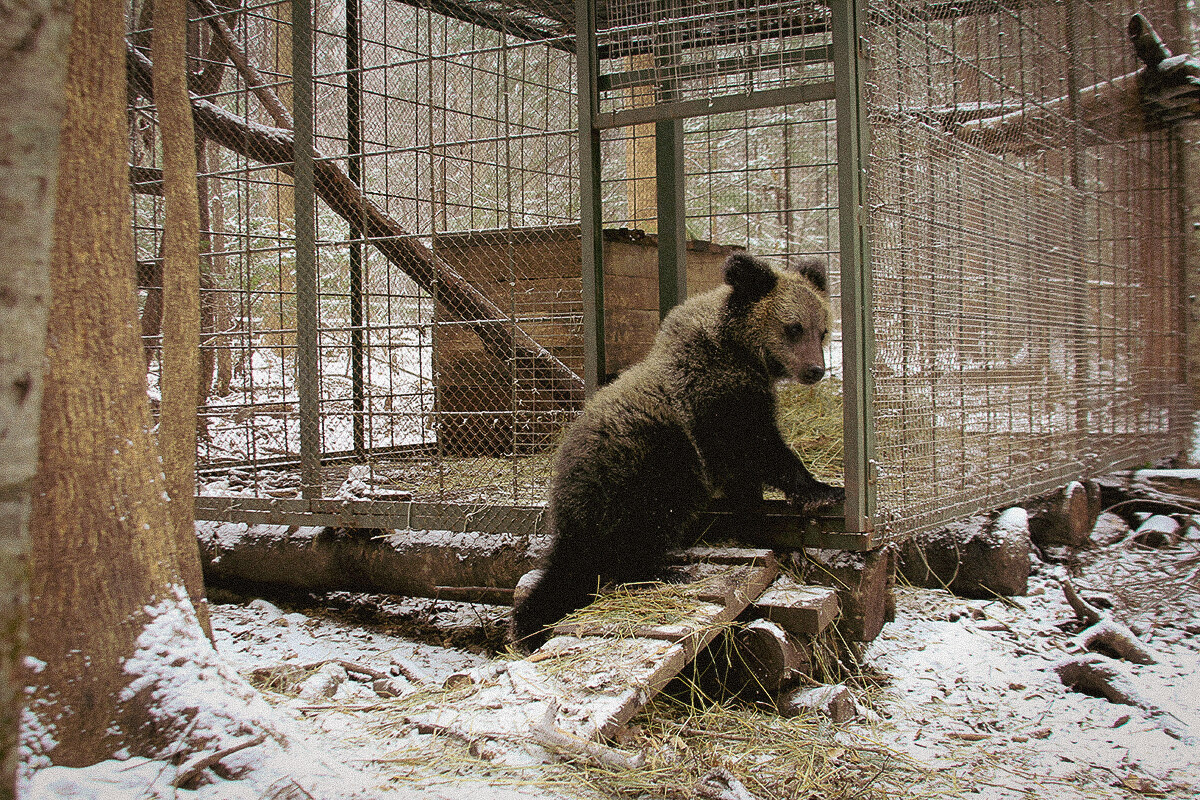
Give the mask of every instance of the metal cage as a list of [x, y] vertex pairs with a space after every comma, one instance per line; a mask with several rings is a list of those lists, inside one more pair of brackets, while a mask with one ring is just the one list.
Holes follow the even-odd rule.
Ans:
[[[1136, 106], [1095, 102], [1139, 66], [1123, 32], [1130, 13], [1142, 10], [1174, 44], [1182, 32], [1175, 3], [899, 0], [352, 0], [340, 5], [294, 0], [229, 7], [200, 3], [191, 38], [204, 236], [202, 382], [198, 514], [215, 519], [398, 528], [445, 528], [486, 533], [537, 531], [556, 438], [594, 388], [645, 352], [660, 316], [686, 295], [715, 285], [725, 253], [738, 246], [778, 261], [814, 254], [828, 259], [837, 318], [830, 355], [841, 388], [846, 509], [813, 525], [771, 512], [798, 543], [868, 549], [897, 536], [1041, 492], [1074, 478], [1179, 452], [1191, 417], [1185, 370], [1179, 146], [1169, 129], [1148, 130]], [[145, 91], [131, 93], [131, 169], [150, 392], [157, 393], [161, 212], [154, 108]], [[131, 11], [130, 53], [149, 53], [138, 3]]]

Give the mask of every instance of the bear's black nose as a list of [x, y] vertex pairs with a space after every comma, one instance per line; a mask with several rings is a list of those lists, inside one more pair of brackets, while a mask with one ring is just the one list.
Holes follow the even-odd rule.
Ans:
[[804, 369], [801, 378], [802, 382], [809, 384], [814, 384], [822, 379], [826, 370], [822, 367], [813, 365]]

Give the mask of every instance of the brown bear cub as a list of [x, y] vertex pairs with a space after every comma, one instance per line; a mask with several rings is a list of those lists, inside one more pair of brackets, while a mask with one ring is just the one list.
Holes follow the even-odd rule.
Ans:
[[844, 500], [844, 490], [816, 480], [785, 442], [777, 426], [775, 384], [786, 377], [811, 385], [825, 375], [823, 346], [829, 326], [829, 307], [824, 267], [810, 262], [782, 272], [744, 253], [734, 253], [724, 264], [725, 285], [688, 300], [666, 316], [649, 354], [590, 399], [581, 417], [571, 425], [557, 453], [547, 512], [554, 539], [539, 581], [513, 611], [511, 634], [518, 647], [533, 650], [548, 637], [545, 628], [586, 603], [604, 584], [649, 581], [661, 576], [666, 551], [685, 545], [683, 534], [712, 495], [720, 494], [735, 502], [761, 502], [764, 483], [783, 491], [791, 502], [808, 511]]

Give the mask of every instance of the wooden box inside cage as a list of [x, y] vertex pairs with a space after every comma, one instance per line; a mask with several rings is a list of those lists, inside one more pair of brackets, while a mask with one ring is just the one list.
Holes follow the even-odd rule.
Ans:
[[[439, 309], [434, 344], [434, 362], [437, 379], [437, 413], [441, 445], [447, 453], [462, 456], [492, 456], [535, 453], [551, 449], [562, 426], [581, 408], [582, 393], [549, 383], [521, 358], [501, 360], [473, 331]], [[437, 255], [511, 316], [512, 321], [578, 375], [583, 375], [583, 352], [581, 280], [581, 241], [579, 225], [435, 235], [433, 245]], [[658, 240], [655, 235], [623, 228], [604, 231], [605, 352], [609, 380], [642, 358], [650, 348], [659, 326]], [[686, 264], [688, 295], [703, 292], [722, 283], [722, 262], [736, 247], [689, 241]]]

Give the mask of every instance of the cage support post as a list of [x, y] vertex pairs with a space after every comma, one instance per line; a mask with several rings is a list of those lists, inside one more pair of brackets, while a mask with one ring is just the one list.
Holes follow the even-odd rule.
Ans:
[[875, 508], [875, 471], [871, 365], [874, 354], [872, 327], [869, 245], [866, 223], [866, 164], [869, 136], [862, 93], [865, 68], [860, 55], [859, 0], [835, 0], [831, 4], [836, 112], [842, 332], [843, 342], [844, 438], [846, 499], [845, 519], [846, 531], [871, 532]]
[[[659, 307], [660, 319], [687, 297], [686, 262], [686, 206], [683, 137], [683, 122], [679, 119], [668, 119], [655, 122], [656, 194], [658, 242]], [[666, 43], [655, 48], [655, 68], [659, 75], [671, 75], [677, 70], [678, 50], [671, 36], [666, 36]], [[666, 79], [658, 85], [659, 102], [674, 102], [679, 98], [674, 79]], [[678, 13], [676, 0], [658, 0], [664, 15], [668, 19]]]
[[575, 0], [579, 140], [581, 255], [583, 305], [584, 369], [585, 392], [589, 396], [598, 389], [606, 376], [605, 355], [603, 248], [601, 206], [601, 166], [600, 133], [595, 124], [599, 98], [598, 81], [599, 64], [596, 37], [596, 0]]
[[301, 462], [301, 487], [304, 498], [320, 497], [319, 374], [317, 330], [317, 288], [315, 238], [315, 205], [313, 131], [312, 39], [311, 0], [292, 0], [292, 64], [294, 119], [294, 218], [297, 325], [296, 379], [299, 411], [299, 443]]
[[[363, 226], [357, 221], [350, 221], [349, 272], [351, 403], [352, 409], [353, 449], [357, 454], [366, 452], [364, 384], [363, 367], [364, 355], [363, 270]], [[360, 16], [359, 0], [347, 0], [345, 13], [346, 33], [346, 54], [347, 174], [351, 182], [361, 187], [361, 43], [359, 22]]]
[[673, 307], [686, 299], [686, 219], [683, 166], [682, 123], [679, 119], [656, 122], [656, 177], [657, 195], [659, 302], [660, 318], [664, 318]]

